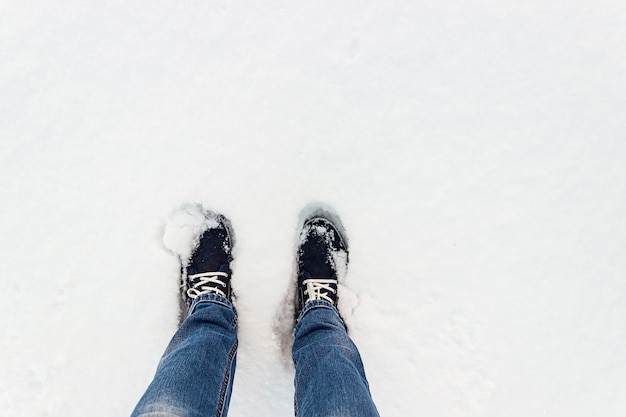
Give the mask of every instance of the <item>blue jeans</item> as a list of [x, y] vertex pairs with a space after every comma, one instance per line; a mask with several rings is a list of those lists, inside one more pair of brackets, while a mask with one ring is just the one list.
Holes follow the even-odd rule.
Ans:
[[[216, 294], [208, 294], [197, 297], [191, 306], [190, 313], [172, 339], [160, 362], [154, 379], [134, 410], [132, 417], [190, 417], [227, 416], [236, 362], [237, 336], [237, 316], [234, 308], [228, 300]], [[292, 352], [295, 365], [295, 414], [300, 417], [315, 416], [347, 416], [362, 417], [379, 416], [371, 397], [362, 362], [358, 350], [347, 334], [345, 326], [333, 305], [325, 301], [312, 301], [306, 305], [301, 314], [295, 330], [295, 339]]]

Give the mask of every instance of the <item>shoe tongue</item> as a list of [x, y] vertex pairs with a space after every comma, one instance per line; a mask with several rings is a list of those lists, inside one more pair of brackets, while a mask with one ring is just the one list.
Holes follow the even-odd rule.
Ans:
[[299, 260], [299, 266], [301, 271], [306, 271], [313, 278], [331, 278], [335, 274], [335, 270], [333, 266], [332, 253], [333, 249], [328, 234], [323, 234], [311, 233], [306, 241], [302, 245]]
[[200, 265], [201, 265], [200, 270], [197, 266], [196, 263], [194, 263], [187, 267], [187, 274], [190, 275], [194, 275], [199, 273], [216, 272], [225, 272], [230, 274], [230, 269], [228, 264], [223, 264], [219, 266], [219, 268], [211, 270], [212, 269], [207, 269], [201, 262]]
[[193, 269], [195, 273], [214, 272], [221, 271], [222, 266], [230, 261], [229, 256], [225, 247], [225, 240], [227, 236], [226, 231], [220, 227], [215, 229], [209, 229], [200, 239], [194, 253], [189, 261], [189, 270]]
[[323, 267], [313, 267], [309, 270], [305, 270], [300, 275], [306, 279], [311, 278], [324, 278], [335, 279], [336, 275], [333, 270], [328, 266]]
[[309, 269], [301, 269], [299, 276], [304, 279], [314, 278], [331, 279], [337, 279], [337, 275], [333, 268], [330, 265], [319, 264], [315, 265], [308, 265]]
[[194, 258], [192, 258], [189, 266], [188, 271], [192, 270], [196, 273], [213, 272], [220, 271], [223, 266], [216, 258], [217, 257], [210, 253], [205, 253], [204, 256], [197, 256]]
[[307, 271], [301, 271], [299, 275], [300, 278], [304, 279], [308, 279], [312, 278], [312, 275]]

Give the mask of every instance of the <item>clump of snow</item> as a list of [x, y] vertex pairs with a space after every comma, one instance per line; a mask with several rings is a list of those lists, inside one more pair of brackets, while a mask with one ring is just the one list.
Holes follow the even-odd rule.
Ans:
[[185, 203], [171, 213], [165, 227], [163, 238], [163, 243], [167, 249], [179, 257], [183, 266], [187, 265], [195, 248], [197, 247], [200, 237], [206, 230], [220, 226], [217, 217], [217, 216], [197, 203]]
[[345, 279], [344, 277], [344, 281], [340, 280], [338, 286], [338, 293], [337, 308], [348, 329], [349, 334], [351, 330], [351, 324], [353, 315], [355, 310], [359, 304], [359, 300], [358, 295], [352, 288], [344, 284]]

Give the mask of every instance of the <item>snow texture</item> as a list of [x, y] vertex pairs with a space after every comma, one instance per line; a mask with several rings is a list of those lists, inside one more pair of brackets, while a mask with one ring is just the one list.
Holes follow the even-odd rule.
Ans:
[[186, 203], [176, 210], [172, 212], [165, 227], [163, 238], [163, 242], [166, 248], [174, 254], [178, 256], [183, 266], [187, 266], [195, 249], [198, 245], [201, 236], [207, 230], [217, 228], [219, 225], [216, 215], [196, 203]]
[[293, 416], [293, 368], [285, 365], [280, 319], [291, 284], [299, 215], [311, 202], [324, 201], [340, 215], [350, 239], [350, 267], [339, 295], [348, 308], [350, 334], [361, 351], [374, 399], [382, 416], [513, 417], [521, 416], [618, 417], [626, 416], [626, 140], [626, 3], [612, 0], [528, 1], [514, 0], [366, 1], [265, 2], [213, 0], [96, 1], [0, 0], [0, 316], [0, 417], [128, 416], [143, 393], [178, 322], [180, 263], [163, 244], [184, 254], [198, 229], [165, 225], [200, 218], [189, 212], [169, 223], [168, 214], [190, 200], [230, 218], [236, 234], [232, 284], [239, 316], [239, 347], [230, 416]]

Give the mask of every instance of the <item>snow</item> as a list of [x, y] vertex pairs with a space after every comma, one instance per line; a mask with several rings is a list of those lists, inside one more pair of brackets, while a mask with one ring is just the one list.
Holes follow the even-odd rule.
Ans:
[[363, 357], [372, 392], [382, 416], [623, 416], [626, 411], [626, 255], [626, 143], [623, 137], [626, 126], [626, 4], [612, 0], [543, 2], [475, 0], [330, 2], [157, 0], [152, 2], [5, 0], [0, 3], [0, 272], [0, 416], [127, 416], [151, 379], [159, 359], [177, 324], [179, 263], [162, 242], [171, 210], [192, 201], [230, 217], [236, 234], [233, 289], [237, 294], [240, 346], [230, 416], [292, 416], [293, 370], [281, 358], [281, 338], [273, 331], [290, 285], [299, 214], [310, 202], [325, 201], [341, 216], [350, 240], [350, 266], [345, 283], [353, 293], [349, 328]]
[[[172, 212], [166, 223], [163, 238], [163, 243], [166, 248], [179, 258], [182, 264], [187, 266], [194, 250], [198, 245], [200, 237], [206, 230], [218, 228], [219, 224], [216, 214], [201, 206], [201, 204], [197, 204], [186, 202]], [[227, 248], [229, 245], [221, 245]]]

